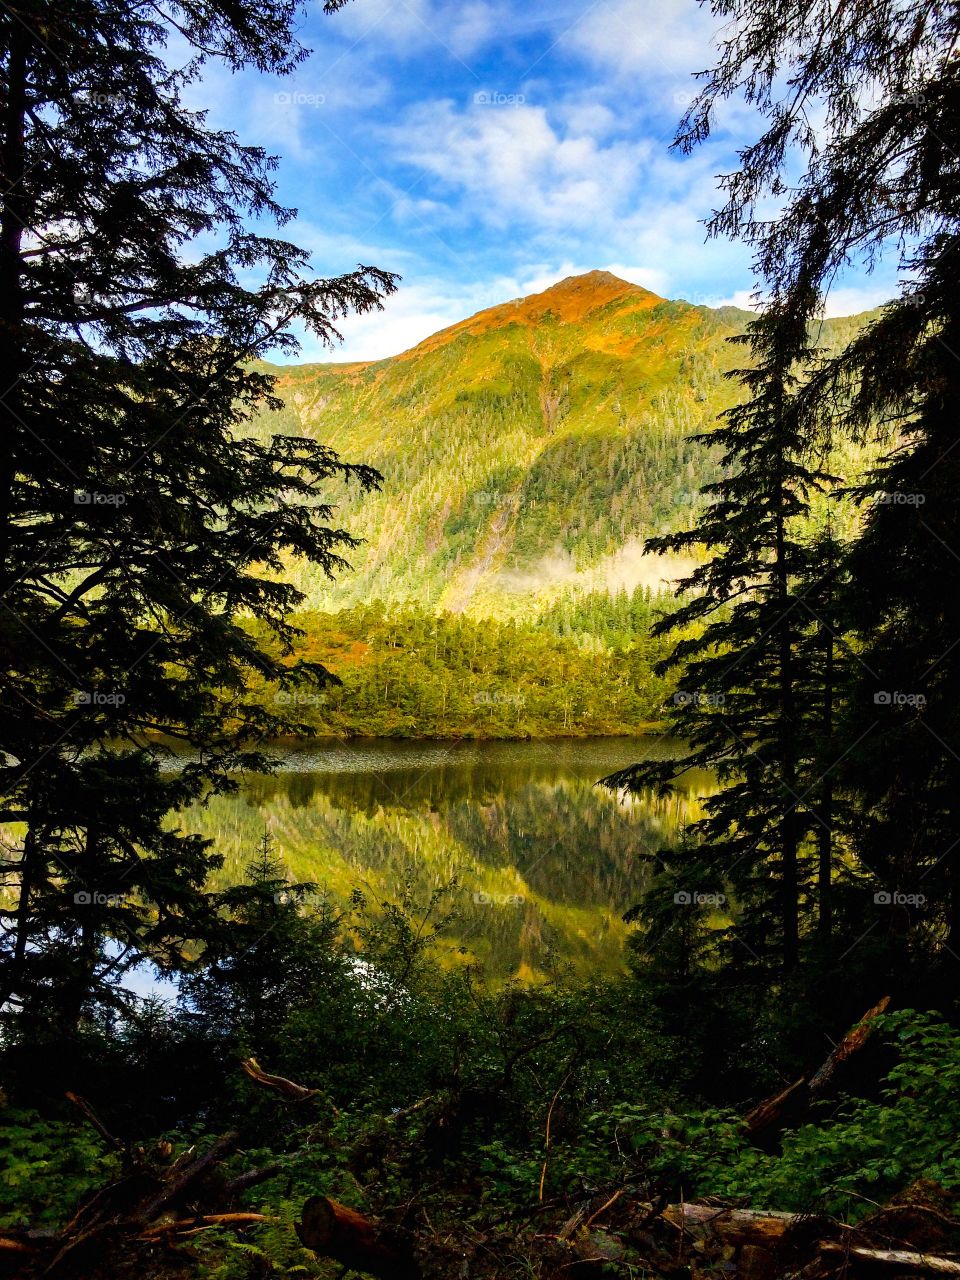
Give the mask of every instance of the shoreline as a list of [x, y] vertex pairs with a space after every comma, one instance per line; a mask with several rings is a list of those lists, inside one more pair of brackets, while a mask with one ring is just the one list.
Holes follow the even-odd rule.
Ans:
[[586, 728], [547, 733], [501, 734], [487, 734], [471, 731], [451, 731], [447, 733], [393, 733], [377, 732], [344, 734], [320, 733], [305, 735], [282, 735], [271, 740], [279, 745], [290, 746], [305, 746], [314, 744], [337, 745], [359, 742], [394, 742], [429, 743], [438, 742], [447, 743], [461, 741], [475, 743], [529, 743], [559, 741], [566, 742], [593, 739], [612, 739], [657, 736], [670, 737], [669, 728], [665, 720], [647, 722], [634, 726], [605, 730]]

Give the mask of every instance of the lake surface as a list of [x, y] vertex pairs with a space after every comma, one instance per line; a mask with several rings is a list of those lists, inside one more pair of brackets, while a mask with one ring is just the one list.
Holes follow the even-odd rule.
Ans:
[[239, 879], [266, 828], [293, 880], [317, 882], [339, 904], [359, 887], [371, 899], [395, 899], [408, 881], [421, 901], [437, 888], [457, 880], [448, 902], [457, 912], [447, 945], [452, 963], [480, 962], [491, 979], [533, 978], [560, 962], [583, 972], [621, 968], [627, 932], [621, 913], [638, 899], [652, 871], [648, 856], [675, 838], [679, 828], [697, 817], [700, 797], [711, 789], [708, 775], [690, 773], [669, 799], [646, 794], [623, 800], [595, 784], [599, 778], [634, 761], [675, 755], [678, 745], [665, 737], [649, 737], [511, 743], [366, 741], [274, 749], [281, 766], [276, 774], [249, 776], [238, 796], [218, 797], [184, 812], [183, 827], [214, 838], [230, 880]]

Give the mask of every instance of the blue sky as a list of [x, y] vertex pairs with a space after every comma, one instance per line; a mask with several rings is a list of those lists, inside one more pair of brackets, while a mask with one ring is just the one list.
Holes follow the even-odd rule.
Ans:
[[[310, 250], [317, 272], [336, 275], [364, 262], [401, 273], [404, 281], [383, 314], [344, 321], [344, 345], [331, 354], [307, 337], [301, 359], [374, 359], [396, 353], [477, 310], [545, 287], [567, 275], [602, 267], [664, 295], [710, 305], [732, 300], [746, 305], [753, 284], [748, 253], [738, 244], [706, 240], [702, 221], [719, 202], [716, 176], [734, 167], [737, 146], [755, 135], [756, 120], [740, 103], [724, 108], [715, 138], [690, 158], [669, 153], [669, 141], [695, 85], [691, 73], [710, 65], [714, 19], [691, 0], [357, 0], [329, 18], [315, 0], [306, 9], [300, 37], [314, 52], [292, 76], [281, 79], [211, 67], [190, 94], [215, 123], [280, 156], [279, 197], [300, 211], [287, 235]], [[853, 273], [836, 284], [827, 312], [842, 315], [873, 305], [894, 293], [896, 274], [892, 264], [871, 279]]]

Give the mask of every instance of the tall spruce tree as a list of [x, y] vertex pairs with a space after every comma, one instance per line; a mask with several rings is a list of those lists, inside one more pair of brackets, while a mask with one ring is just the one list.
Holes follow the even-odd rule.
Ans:
[[[213, 858], [201, 840], [178, 832], [168, 813], [208, 790], [229, 787], [232, 770], [264, 762], [258, 743], [291, 727], [283, 707], [244, 697], [249, 673], [277, 681], [327, 678], [320, 667], [295, 673], [283, 660], [294, 633], [287, 617], [300, 596], [282, 577], [286, 557], [305, 557], [333, 575], [353, 540], [331, 524], [330, 481], [376, 485], [372, 469], [344, 462], [316, 440], [276, 434], [265, 442], [244, 428], [252, 409], [277, 406], [261, 357], [295, 349], [294, 322], [332, 341], [338, 317], [379, 307], [394, 278], [366, 265], [333, 280], [314, 279], [306, 253], [263, 226], [283, 226], [293, 214], [274, 200], [270, 156], [209, 125], [183, 103], [184, 90], [208, 61], [286, 74], [306, 55], [294, 34], [299, 5], [291, 0], [239, 3], [78, 0], [67, 7], [39, 0], [0, 10], [0, 187], [0, 361], [5, 372], [0, 407], [0, 599], [3, 822], [0, 1006], [10, 1034], [69, 1036], [85, 1008], [117, 999], [116, 979], [143, 955], [168, 968], [209, 929], [214, 915], [203, 889]], [[187, 753], [179, 768], [167, 768], [162, 741], [178, 740]], [[243, 618], [261, 619], [271, 643], [256, 643]], [[173, 34], [189, 60], [176, 68], [167, 60]]]
[[[956, 983], [960, 938], [960, 598], [960, 512], [956, 442], [960, 388], [960, 60], [957, 56], [960, 10], [956, 3], [930, 6], [915, 0], [853, 0], [849, 4], [712, 0], [711, 9], [727, 26], [719, 57], [681, 126], [676, 145], [689, 152], [710, 135], [720, 100], [741, 95], [757, 110], [763, 126], [757, 140], [741, 150], [739, 168], [724, 180], [726, 201], [709, 223], [712, 234], [740, 237], [752, 246], [768, 309], [751, 342], [758, 367], [795, 367], [803, 373], [791, 403], [792, 432], [800, 466], [833, 439], [884, 438], [889, 453], [858, 496], [871, 499], [858, 541], [843, 568], [848, 623], [859, 635], [847, 652], [851, 677], [840, 716], [825, 712], [818, 738], [818, 799], [810, 813], [835, 836], [828, 772], [852, 805], [851, 840], [878, 907], [858, 933], [912, 934], [942, 948]], [[808, 337], [838, 272], [855, 259], [869, 266], [892, 252], [904, 273], [900, 295], [837, 356], [810, 359]], [[754, 807], [770, 801], [789, 776], [766, 777], [746, 760], [740, 786]], [[825, 835], [818, 860], [821, 930], [833, 927]], [[837, 675], [829, 660], [810, 666], [821, 707]], [[710, 565], [700, 578], [714, 604], [724, 599], [725, 582], [712, 583]], [[737, 498], [730, 513], [731, 548], [744, 512]], [[781, 206], [772, 220], [760, 208], [771, 197]], [[771, 441], [780, 431], [775, 416], [766, 424]], [[782, 699], [778, 714], [787, 726], [790, 709]], [[794, 840], [784, 835], [784, 867]], [[820, 637], [835, 624], [821, 619]]]
[[845, 755], [838, 771], [840, 785], [854, 797], [853, 824], [856, 851], [881, 908], [870, 922], [898, 950], [937, 954], [955, 984], [960, 953], [960, 714], [960, 600], [960, 513], [958, 509], [960, 470], [955, 450], [960, 392], [955, 343], [960, 335], [956, 271], [948, 256], [926, 272], [920, 300], [908, 297], [886, 309], [885, 315], [822, 372], [809, 393], [809, 415], [815, 422], [831, 400], [850, 398], [847, 420], [853, 431], [866, 435], [877, 420], [892, 417], [898, 429], [893, 447], [858, 491], [864, 514], [862, 532], [848, 559], [849, 587], [846, 612], [858, 635], [848, 709], [840, 728]]
[[[738, 901], [738, 925], [729, 937], [747, 968], [792, 970], [797, 963], [808, 876], [804, 845], [819, 816], [806, 793], [811, 759], [809, 667], [802, 642], [811, 620], [803, 585], [809, 558], [800, 527], [812, 493], [830, 477], [805, 461], [794, 408], [795, 384], [791, 358], [771, 355], [766, 362], [734, 373], [752, 393], [746, 402], [731, 409], [716, 429], [697, 438], [722, 449], [723, 479], [704, 488], [709, 501], [694, 529], [650, 540], [651, 551], [707, 552], [707, 559], [679, 585], [680, 606], [656, 625], [656, 635], [681, 634], [672, 652], [657, 670], [676, 673], [679, 687], [670, 710], [671, 729], [688, 745], [680, 757], [633, 766], [604, 780], [613, 787], [669, 786], [687, 768], [714, 769], [721, 785], [705, 802], [706, 817], [694, 827], [706, 894], [730, 890]], [[761, 349], [776, 318], [769, 314], [756, 321], [747, 340], [753, 349]]]
[[817, 936], [824, 958], [832, 954], [836, 920], [836, 880], [845, 867], [840, 853], [842, 818], [845, 811], [836, 776], [838, 722], [849, 677], [849, 647], [843, 634], [844, 618], [841, 594], [843, 549], [829, 517], [810, 541], [799, 587], [804, 607], [813, 616], [800, 641], [800, 663], [807, 676], [805, 694], [812, 701], [806, 712], [810, 747], [805, 791], [813, 820], [813, 835], [816, 852], [815, 891]]
[[[797, 408], [806, 440], [830, 434], [886, 440], [888, 454], [860, 495], [868, 499], [861, 537], [850, 558], [849, 619], [859, 636], [851, 666], [857, 677], [836, 742], [835, 768], [856, 800], [855, 844], [863, 866], [880, 890], [880, 908], [866, 926], [902, 936], [910, 930], [939, 946], [955, 983], [960, 949], [960, 781], [960, 488], [956, 445], [960, 384], [960, 69], [957, 51], [960, 11], [956, 3], [929, 6], [916, 0], [749, 4], [719, 0], [713, 12], [735, 25], [682, 128], [679, 143], [688, 150], [709, 134], [718, 99], [743, 92], [767, 121], [762, 136], [742, 153], [740, 169], [727, 180], [727, 203], [713, 219], [712, 230], [742, 236], [753, 245], [779, 321], [770, 344], [797, 352], [838, 271], [853, 259], [870, 265], [891, 254], [904, 274], [899, 296], [842, 352], [812, 373]], [[758, 202], [771, 194], [784, 203], [773, 222], [758, 217]], [[807, 163], [796, 181], [798, 155]]]

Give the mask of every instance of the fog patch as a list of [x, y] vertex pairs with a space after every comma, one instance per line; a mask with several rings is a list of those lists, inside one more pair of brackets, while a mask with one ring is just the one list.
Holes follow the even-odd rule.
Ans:
[[526, 569], [504, 569], [496, 577], [495, 588], [511, 594], [526, 594], [556, 587], [572, 586], [585, 591], [602, 591], [612, 595], [622, 591], [631, 592], [638, 588], [648, 588], [655, 593], [668, 590], [695, 568], [698, 562], [691, 557], [645, 553], [643, 549], [644, 539], [634, 534], [618, 550], [600, 559], [595, 565], [578, 570], [573, 554], [560, 547], [542, 557]]

